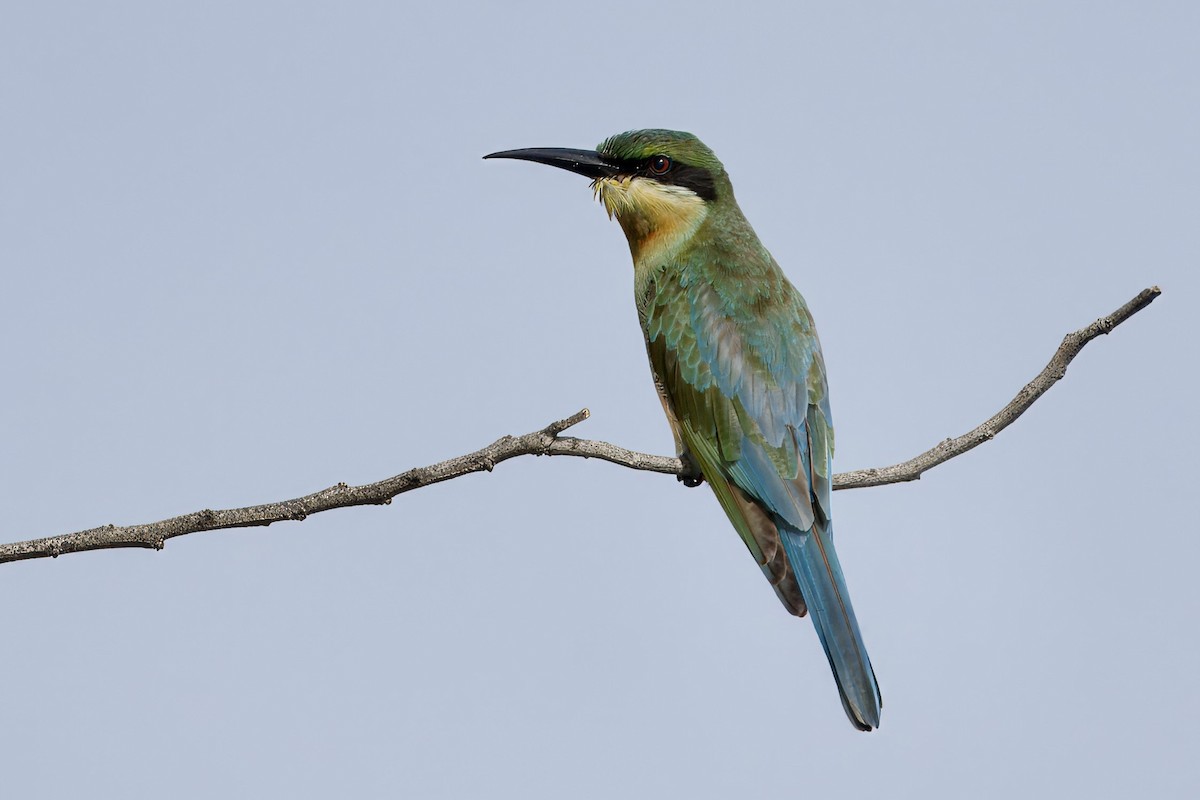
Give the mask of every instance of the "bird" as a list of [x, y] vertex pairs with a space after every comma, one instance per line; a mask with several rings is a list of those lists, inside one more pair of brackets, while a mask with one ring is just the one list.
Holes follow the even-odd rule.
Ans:
[[857, 730], [878, 729], [882, 699], [834, 548], [831, 510], [833, 431], [825, 366], [815, 325], [806, 302], [761, 242], [738, 205], [726, 169], [710, 148], [689, 132], [647, 128], [609, 136], [596, 149], [526, 148], [490, 153], [484, 159], [516, 159], [557, 167], [591, 179], [592, 192], [625, 233], [633, 260], [635, 301], [653, 376], [689, 486], [706, 482], [788, 612], [799, 617], [810, 615], [836, 681], [844, 710]]

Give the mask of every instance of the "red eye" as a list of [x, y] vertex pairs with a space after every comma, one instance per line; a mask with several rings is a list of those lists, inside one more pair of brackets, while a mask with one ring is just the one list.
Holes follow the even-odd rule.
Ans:
[[648, 165], [649, 171], [654, 175], [663, 175], [668, 172], [672, 165], [670, 158], [664, 155], [656, 155], [651, 158]]

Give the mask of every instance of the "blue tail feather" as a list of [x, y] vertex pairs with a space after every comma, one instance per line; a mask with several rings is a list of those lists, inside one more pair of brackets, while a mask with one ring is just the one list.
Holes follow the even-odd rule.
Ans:
[[830, 523], [818, 519], [811, 531], [800, 531], [776, 516], [776, 521], [783, 545], [839, 688], [843, 705], [851, 721], [861, 730], [868, 731], [878, 727], [882, 702], [877, 682], [856, 620], [838, 558], [832, 544]]

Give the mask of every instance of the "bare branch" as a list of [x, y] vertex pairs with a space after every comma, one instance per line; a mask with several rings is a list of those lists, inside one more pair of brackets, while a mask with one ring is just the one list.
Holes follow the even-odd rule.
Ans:
[[998, 433], [1011, 424], [1059, 380], [1065, 376], [1066, 368], [1087, 343], [1101, 335], [1106, 334], [1154, 301], [1162, 293], [1158, 286], [1153, 286], [1142, 291], [1111, 314], [1100, 318], [1080, 330], [1067, 334], [1049, 362], [1033, 380], [1019, 391], [1005, 407], [980, 425], [961, 436], [945, 440], [929, 450], [909, 460], [889, 467], [860, 470], [834, 475], [834, 489], [862, 488], [894, 483], [918, 480], [924, 472], [993, 439]]
[[341, 483], [296, 499], [237, 509], [205, 510], [146, 524], [123, 526], [108, 525], [73, 533], [0, 546], [0, 563], [92, 550], [128, 547], [162, 549], [167, 539], [191, 533], [228, 528], [262, 526], [286, 520], [301, 521], [310, 515], [331, 509], [362, 505], [386, 505], [398, 494], [475, 472], [490, 471], [499, 463], [518, 456], [548, 454], [560, 433], [590, 417], [590, 411], [584, 410], [521, 437], [506, 436], [477, 451], [429, 466], [416, 468], [379, 482], [358, 486]]
[[[124, 526], [109, 525], [71, 533], [0, 546], [0, 563], [100, 549], [123, 548], [162, 549], [168, 539], [196, 532], [229, 528], [263, 526], [284, 520], [301, 521], [311, 514], [342, 507], [386, 504], [401, 493], [475, 472], [490, 471], [501, 462], [523, 455], [575, 456], [600, 459], [634, 469], [687, 477], [691, 474], [678, 458], [644, 454], [603, 442], [559, 436], [565, 430], [587, 419], [591, 414], [587, 409], [520, 437], [505, 436], [483, 449], [429, 466], [416, 468], [379, 482], [354, 487], [341, 483], [297, 499], [237, 509], [200, 511], [152, 523]], [[908, 461], [888, 467], [853, 471], [834, 475], [834, 489], [858, 488], [917, 480], [922, 473], [989, 440], [1014, 421], [1065, 374], [1067, 366], [1090, 340], [1108, 332], [1148, 305], [1162, 293], [1156, 286], [1144, 290], [1110, 315], [1066, 336], [1047, 366], [1010, 403], [978, 427], [954, 439], [949, 439]]]

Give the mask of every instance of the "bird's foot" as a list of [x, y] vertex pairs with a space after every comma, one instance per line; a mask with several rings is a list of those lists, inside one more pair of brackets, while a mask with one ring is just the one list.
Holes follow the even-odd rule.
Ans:
[[704, 481], [703, 474], [688, 453], [684, 453], [679, 456], [684, 468], [682, 472], [677, 475], [677, 480], [682, 483], [687, 487], [692, 488], [700, 486]]

